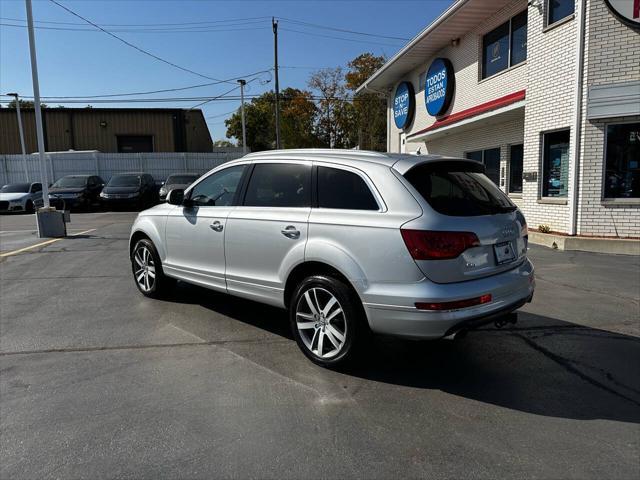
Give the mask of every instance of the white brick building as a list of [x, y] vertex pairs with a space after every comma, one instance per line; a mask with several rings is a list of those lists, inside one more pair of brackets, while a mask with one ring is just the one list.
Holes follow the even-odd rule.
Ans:
[[[388, 151], [430, 153], [474, 158], [485, 162], [487, 173], [523, 210], [532, 229], [544, 224], [554, 231], [587, 236], [640, 237], [640, 0], [458, 0], [362, 85], [359, 91], [375, 91], [388, 98]], [[406, 81], [414, 93], [406, 103], [403, 96], [396, 101], [396, 92], [406, 92]], [[450, 71], [443, 66], [450, 61]]]

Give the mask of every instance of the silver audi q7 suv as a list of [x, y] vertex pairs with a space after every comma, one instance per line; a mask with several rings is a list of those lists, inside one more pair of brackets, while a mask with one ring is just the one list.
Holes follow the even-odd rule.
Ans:
[[254, 153], [215, 168], [184, 191], [171, 190], [167, 202], [140, 213], [132, 227], [129, 247], [133, 276], [138, 289], [147, 297], [158, 297], [169, 291], [175, 279], [288, 309], [294, 338], [306, 356], [319, 365], [331, 366], [347, 360], [371, 332], [413, 338], [436, 339], [504, 318], [533, 298], [535, 269], [527, 257], [527, 225], [521, 212], [485, 175], [483, 164], [466, 159], [340, 150], [289, 150]]

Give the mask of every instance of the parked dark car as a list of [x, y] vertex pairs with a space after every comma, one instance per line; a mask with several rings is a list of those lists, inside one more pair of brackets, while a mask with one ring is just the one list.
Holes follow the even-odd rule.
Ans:
[[115, 208], [119, 207], [140, 209], [149, 207], [157, 203], [157, 199], [158, 195], [153, 177], [149, 174], [143, 173], [127, 173], [113, 175], [100, 194], [103, 205], [108, 208]]
[[166, 201], [166, 197], [169, 191], [173, 189], [180, 189], [184, 190], [196, 180], [201, 176], [199, 174], [191, 173], [178, 173], [169, 175], [166, 180], [163, 184], [159, 191], [159, 200], [162, 202]]
[[49, 189], [49, 194], [50, 204], [59, 209], [77, 209], [88, 210], [93, 206], [101, 205], [100, 193], [104, 186], [104, 182], [101, 177], [94, 175], [68, 175], [57, 180]]

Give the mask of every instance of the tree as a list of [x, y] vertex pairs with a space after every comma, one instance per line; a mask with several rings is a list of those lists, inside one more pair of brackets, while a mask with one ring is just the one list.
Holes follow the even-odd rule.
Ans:
[[218, 140], [214, 142], [213, 143], [213, 147], [216, 148], [229, 148], [237, 146], [231, 142], [227, 140]]
[[[316, 107], [312, 100], [311, 93], [293, 88], [287, 88], [281, 92], [281, 142], [283, 148], [298, 148], [318, 146], [319, 142], [314, 131]], [[275, 93], [270, 91], [265, 93], [245, 104], [245, 111], [247, 146], [253, 151], [269, 150], [275, 148]], [[239, 108], [225, 123], [227, 127], [226, 138], [238, 138], [238, 145], [242, 147], [242, 132], [241, 113]]]
[[350, 134], [355, 126], [351, 123], [355, 118], [350, 111], [350, 105], [348, 100], [342, 67], [321, 69], [313, 73], [308, 82], [309, 87], [317, 91], [320, 97], [318, 104], [318, 117], [316, 125], [317, 133], [323, 144], [331, 148], [351, 148], [355, 146], [354, 137]]
[[[386, 100], [375, 93], [359, 93], [354, 97], [353, 104], [355, 112], [356, 135], [358, 144], [361, 149], [386, 151]], [[347, 89], [353, 92], [384, 64], [385, 60], [384, 56], [375, 56], [369, 52], [360, 55], [348, 63], [348, 71], [345, 76]]]
[[[20, 108], [23, 109], [34, 109], [35, 106], [33, 101], [25, 100], [20, 99]], [[15, 98], [8, 104], [8, 108], [16, 108], [16, 100]], [[47, 104], [41, 103], [41, 108], [47, 108]]]

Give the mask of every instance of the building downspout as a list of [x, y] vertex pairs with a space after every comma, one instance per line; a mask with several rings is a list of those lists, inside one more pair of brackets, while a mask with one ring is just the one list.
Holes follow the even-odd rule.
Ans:
[[568, 235], [576, 235], [578, 231], [579, 184], [580, 169], [581, 133], [583, 96], [584, 58], [585, 42], [586, 16], [587, 0], [580, 0], [577, 15], [578, 35], [577, 39], [575, 63], [577, 67], [576, 82], [574, 92], [574, 107], [573, 124], [571, 130], [571, 145], [573, 164], [570, 181], [571, 192], [569, 200], [569, 222]]

